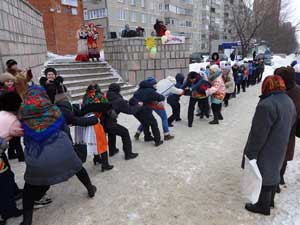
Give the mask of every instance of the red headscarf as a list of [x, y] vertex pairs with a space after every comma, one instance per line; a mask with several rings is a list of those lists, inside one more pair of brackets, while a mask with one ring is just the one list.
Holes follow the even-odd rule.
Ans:
[[278, 91], [286, 91], [286, 86], [283, 79], [280, 76], [276, 75], [272, 75], [267, 77], [266, 77], [262, 85], [262, 93], [263, 95], [267, 95], [273, 92]]

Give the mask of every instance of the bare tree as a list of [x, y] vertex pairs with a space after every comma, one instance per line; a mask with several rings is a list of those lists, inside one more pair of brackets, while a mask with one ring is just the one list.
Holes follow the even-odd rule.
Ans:
[[241, 0], [231, 5], [231, 10], [233, 17], [233, 21], [235, 30], [237, 37], [240, 41], [242, 50], [243, 57], [247, 57], [250, 48], [252, 44], [253, 40], [259, 29], [267, 18], [271, 17], [270, 13], [270, 9], [274, 8], [272, 1], [256, 0]]

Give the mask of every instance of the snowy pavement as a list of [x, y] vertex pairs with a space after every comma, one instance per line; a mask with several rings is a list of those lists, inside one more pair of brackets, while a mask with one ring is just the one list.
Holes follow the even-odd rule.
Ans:
[[[300, 225], [300, 146], [298, 141], [296, 148], [296, 159], [289, 164], [287, 171], [287, 188], [283, 188], [282, 194], [276, 196], [276, 207], [269, 218], [251, 214], [244, 210], [244, 200], [241, 196], [240, 187], [240, 180], [242, 173], [240, 166], [243, 150], [248, 134], [260, 91], [260, 87], [256, 86], [249, 89], [230, 102], [230, 107], [223, 110], [225, 120], [218, 126], [212, 126], [208, 124], [208, 120], [195, 119], [193, 128], [187, 128], [187, 97], [182, 98], [182, 122], [176, 123], [171, 132], [177, 138], [156, 149], [152, 144], [133, 141], [134, 151], [141, 154], [136, 160], [124, 161], [122, 152], [109, 160], [115, 167], [113, 171], [101, 173], [99, 167], [95, 167], [90, 159], [85, 165], [98, 191], [94, 199], [88, 199], [86, 191], [75, 177], [69, 181], [51, 188], [49, 194], [55, 201], [47, 208], [35, 211], [33, 224], [38, 225]], [[134, 117], [121, 116], [120, 123], [125, 125], [130, 129], [132, 137], [138, 124]], [[13, 161], [13, 168], [17, 173], [17, 182], [23, 186], [22, 175], [25, 166]], [[20, 224], [21, 218], [8, 221], [8, 225]], [[272, 68], [268, 67], [266, 73], [272, 73]], [[120, 142], [118, 144], [121, 150]]]

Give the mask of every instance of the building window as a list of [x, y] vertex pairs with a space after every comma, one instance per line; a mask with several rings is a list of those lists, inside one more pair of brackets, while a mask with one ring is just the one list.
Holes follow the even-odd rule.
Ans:
[[146, 15], [145, 14], [141, 14], [141, 21], [143, 24], [146, 23]]
[[192, 27], [192, 22], [190, 21], [186, 21], [186, 27]]
[[61, 3], [64, 5], [73, 6], [74, 7], [78, 7], [78, 1], [76, 0], [61, 0]]
[[126, 20], [126, 14], [125, 10], [121, 9], [119, 9], [118, 12], [118, 19], [121, 20]]
[[145, 8], [145, 0], [141, 0], [141, 7], [144, 8]]
[[94, 19], [105, 18], [107, 15], [107, 10], [104, 8], [100, 9], [90, 10], [84, 10], [84, 20], [90, 20]]
[[130, 4], [134, 6], [136, 5], [136, 0], [130, 0]]
[[163, 12], [164, 10], [164, 4], [160, 3], [159, 6], [159, 11]]
[[136, 16], [137, 18], [136, 13], [137, 12], [132, 12], [131, 15], [131, 22], [136, 22], [136, 18], [137, 20]]
[[126, 1], [124, 0], [118, 0], [118, 2], [123, 3]]
[[212, 13], [215, 13], [216, 11], [216, 9], [212, 7], [211, 10]]

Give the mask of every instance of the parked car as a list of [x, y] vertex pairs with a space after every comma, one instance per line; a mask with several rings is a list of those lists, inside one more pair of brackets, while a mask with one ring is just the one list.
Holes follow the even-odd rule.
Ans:
[[256, 57], [257, 60], [262, 59], [264, 60], [264, 64], [267, 65], [271, 66], [272, 64], [272, 60], [273, 58], [271, 54], [266, 54], [260, 53], [262, 54], [258, 54]]
[[190, 64], [195, 63], [200, 63], [204, 62], [204, 58], [202, 53], [196, 52], [197, 53], [192, 53], [190, 57]]

